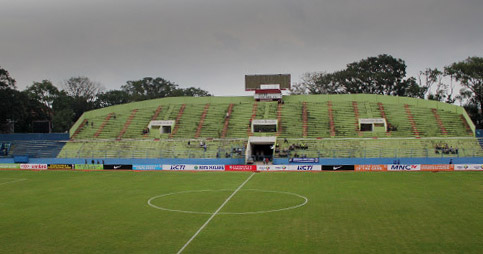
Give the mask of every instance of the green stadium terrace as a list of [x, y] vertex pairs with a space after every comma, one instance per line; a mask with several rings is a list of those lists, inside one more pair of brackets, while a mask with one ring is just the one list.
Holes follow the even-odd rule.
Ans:
[[[413, 164], [481, 163], [483, 159], [482, 141], [475, 137], [476, 129], [463, 107], [439, 102], [412, 98], [362, 94], [342, 95], [293, 95], [283, 96], [283, 104], [276, 101], [257, 101], [251, 96], [229, 97], [177, 97], [156, 99], [113, 106], [85, 112], [71, 128], [68, 140], [58, 141], [63, 146], [56, 146], [56, 156], [45, 156], [30, 154], [29, 163], [89, 163], [94, 162], [134, 164], [240, 164], [257, 163], [257, 159], [270, 158], [270, 163], [283, 165], [298, 162], [292, 158], [317, 158], [316, 164], [344, 165], [349, 164], [389, 164], [395, 162]], [[361, 130], [360, 119], [384, 119], [386, 128], [375, 127], [370, 131]], [[0, 159], [0, 163], [12, 163], [15, 155], [29, 154], [21, 149], [15, 149], [15, 140], [8, 143], [12, 152]], [[277, 124], [274, 128], [254, 130], [251, 124], [261, 120]], [[150, 126], [151, 121], [162, 122], [165, 126]], [[47, 145], [37, 149], [43, 151], [48, 150]], [[452, 150], [443, 150], [436, 147], [447, 147]]]

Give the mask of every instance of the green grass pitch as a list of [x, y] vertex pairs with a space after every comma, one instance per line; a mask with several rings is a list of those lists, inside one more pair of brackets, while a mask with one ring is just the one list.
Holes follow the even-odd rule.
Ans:
[[[363, 173], [359, 172], [277, 173], [256, 173], [226, 204], [186, 248], [182, 253], [438, 253], [483, 253], [483, 174], [479, 172], [409, 172]], [[0, 171], [0, 253], [177, 253], [183, 246], [220, 206], [252, 173], [235, 172], [144, 172]], [[167, 209], [206, 213], [206, 214], [178, 212], [156, 209], [147, 204], [149, 199], [164, 194], [172, 194], [151, 200], [153, 205]], [[304, 202], [304, 196], [309, 202], [298, 208], [273, 212], [262, 212], [296, 206]], [[229, 213], [260, 212], [244, 214]]]

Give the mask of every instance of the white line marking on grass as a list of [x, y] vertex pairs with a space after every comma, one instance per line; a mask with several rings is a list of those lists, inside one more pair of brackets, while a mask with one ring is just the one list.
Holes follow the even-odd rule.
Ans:
[[[308, 198], [304, 196], [294, 193], [290, 192], [278, 191], [262, 190], [258, 189], [244, 189], [239, 192], [250, 191], [273, 193], [284, 194], [294, 196], [302, 199], [304, 201], [299, 204], [287, 207], [277, 209], [267, 210], [252, 211], [244, 212], [219, 212], [218, 215], [237, 215], [254, 214], [258, 214], [283, 211], [294, 209], [304, 206], [308, 203]], [[206, 212], [185, 210], [173, 209], [160, 206], [151, 203], [156, 199], [164, 197], [171, 196], [178, 194], [189, 193], [211, 192], [234, 191], [227, 189], [221, 189], [219, 190], [201, 190], [185, 191], [169, 193], [152, 197], [148, 201], [148, 205], [154, 208], [167, 211], [194, 214], [213, 214], [210, 212]]]
[[196, 237], [209, 223], [229, 201], [251, 178], [256, 174], [254, 172], [232, 193], [222, 204], [210, 217], [198, 230], [185, 244], [177, 253], [178, 254], [182, 253], [185, 248], [191, 243], [191, 241], [195, 239]]
[[[28, 179], [18, 179], [16, 180], [6, 182], [0, 183], [0, 185], [4, 185], [5, 184], [18, 182], [23, 181]], [[1, 179], [16, 179], [14, 178], [0, 178]]]

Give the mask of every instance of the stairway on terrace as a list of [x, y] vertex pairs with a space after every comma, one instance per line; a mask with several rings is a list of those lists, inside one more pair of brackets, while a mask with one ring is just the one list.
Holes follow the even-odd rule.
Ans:
[[123, 128], [122, 129], [117, 138], [117, 140], [118, 140], [122, 139], [126, 132], [129, 127], [133, 121], [134, 117], [135, 118], [138, 111], [138, 109], [133, 109], [130, 115], [124, 124]]
[[179, 138], [190, 138], [194, 137], [200, 121], [202, 114], [204, 110], [204, 104], [199, 105], [195, 104], [186, 104], [184, 111], [179, 121], [178, 126], [178, 130], [172, 137]]
[[[138, 110], [134, 118], [133, 118], [131, 123], [126, 130], [126, 131], [123, 136], [123, 139], [139, 139], [148, 138], [148, 135], [144, 136], [142, 132], [144, 128], [146, 128], [151, 120], [153, 115], [157, 108], [155, 107], [147, 107], [149, 108], [144, 108], [138, 109]], [[162, 112], [161, 109], [160, 112]]]
[[230, 124], [229, 124], [226, 137], [229, 138], [247, 138], [247, 129], [250, 123], [250, 119], [252, 114], [253, 102], [246, 103], [244, 102], [242, 103], [234, 104], [232, 111], [232, 114], [230, 118]]
[[413, 131], [410, 123], [405, 109], [403, 105], [399, 104], [384, 104], [385, 113], [386, 113], [387, 120], [395, 129], [391, 131], [391, 137], [414, 137]]
[[221, 137], [221, 138], [225, 138], [227, 133], [230, 122], [231, 116], [232, 116], [232, 112], [234, 104], [229, 104], [226, 115], [229, 117], [225, 118], [222, 132]]
[[[358, 102], [359, 112], [360, 119], [361, 118], [384, 118], [382, 115], [378, 104], [374, 102], [362, 101], [363, 102]], [[374, 138], [374, 137], [381, 138], [387, 137], [387, 133], [385, 132], [361, 132], [361, 137]]]
[[346, 101], [338, 101], [332, 103], [332, 107], [334, 116], [334, 120], [335, 130], [336, 137], [358, 137], [358, 132], [354, 125], [355, 118], [355, 114], [353, 108], [352, 102]]
[[307, 138], [323, 138], [330, 137], [330, 127], [327, 103], [323, 102], [306, 102], [307, 110]]
[[77, 135], [81, 132], [84, 127], [89, 127], [87, 126], [88, 122], [87, 119], [84, 119], [80, 125], [79, 125], [74, 133], [71, 138], [71, 139], [75, 139]]
[[[258, 104], [256, 114], [254, 118], [252, 119], [257, 120], [271, 120], [278, 119], [278, 102], [273, 101], [275, 102], [258, 102]], [[259, 133], [257, 132], [258, 133], [253, 133], [254, 136], [274, 136], [278, 134], [275, 132], [266, 133], [266, 132]]]
[[444, 125], [447, 132], [447, 135], [451, 137], [458, 137], [473, 136], [473, 133], [466, 130], [466, 127], [460, 114], [459, 114], [452, 112], [440, 110], [437, 110], [437, 112], [443, 125]]
[[445, 136], [442, 131], [432, 111], [432, 109], [428, 108], [424, 108], [412, 106], [413, 105], [408, 105], [409, 108], [412, 114], [420, 136], [423, 137], [440, 137]]
[[207, 138], [217, 138], [221, 137], [225, 120], [226, 114], [228, 111], [229, 104], [211, 104], [209, 110], [207, 113], [201, 130], [200, 137]]
[[84, 127], [83, 127], [75, 137], [75, 139], [79, 140], [80, 139], [93, 139], [95, 134], [101, 125], [104, 121], [107, 115], [106, 113], [106, 115], [102, 115], [86, 119], [86, 123]]
[[280, 137], [284, 138], [293, 137], [303, 137], [303, 104], [300, 102], [285, 102], [282, 106], [281, 116], [281, 120], [282, 130]]
[[96, 139], [115, 139], [121, 131], [123, 128], [125, 123], [128, 119], [131, 113], [130, 111], [122, 111], [124, 112], [120, 112], [112, 113], [110, 118], [105, 120], [102, 124], [106, 123], [102, 129], [102, 125], [98, 130]]
[[150, 135], [153, 137], [158, 138], [159, 136], [163, 136], [171, 138], [172, 137], [176, 134], [180, 126], [180, 120], [184, 112], [186, 105], [184, 104], [178, 104], [174, 105], [170, 105], [161, 120], [173, 120], [175, 121], [175, 125], [170, 134], [160, 134], [151, 132]]

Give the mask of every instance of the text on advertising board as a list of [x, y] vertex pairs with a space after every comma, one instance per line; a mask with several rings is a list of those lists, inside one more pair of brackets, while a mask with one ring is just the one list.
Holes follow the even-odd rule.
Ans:
[[459, 170], [457, 171], [464, 170], [483, 170], [483, 164], [457, 164], [454, 166], [454, 170]]
[[256, 165], [226, 165], [225, 167], [225, 171], [256, 171], [257, 169]]
[[418, 164], [389, 164], [387, 167], [389, 171], [416, 171], [420, 170], [420, 165]]
[[133, 165], [133, 170], [162, 170], [162, 165], [156, 164], [152, 165]]
[[387, 165], [355, 165], [355, 171], [387, 171]]
[[46, 170], [48, 168], [47, 164], [20, 164], [20, 169], [33, 170]]

